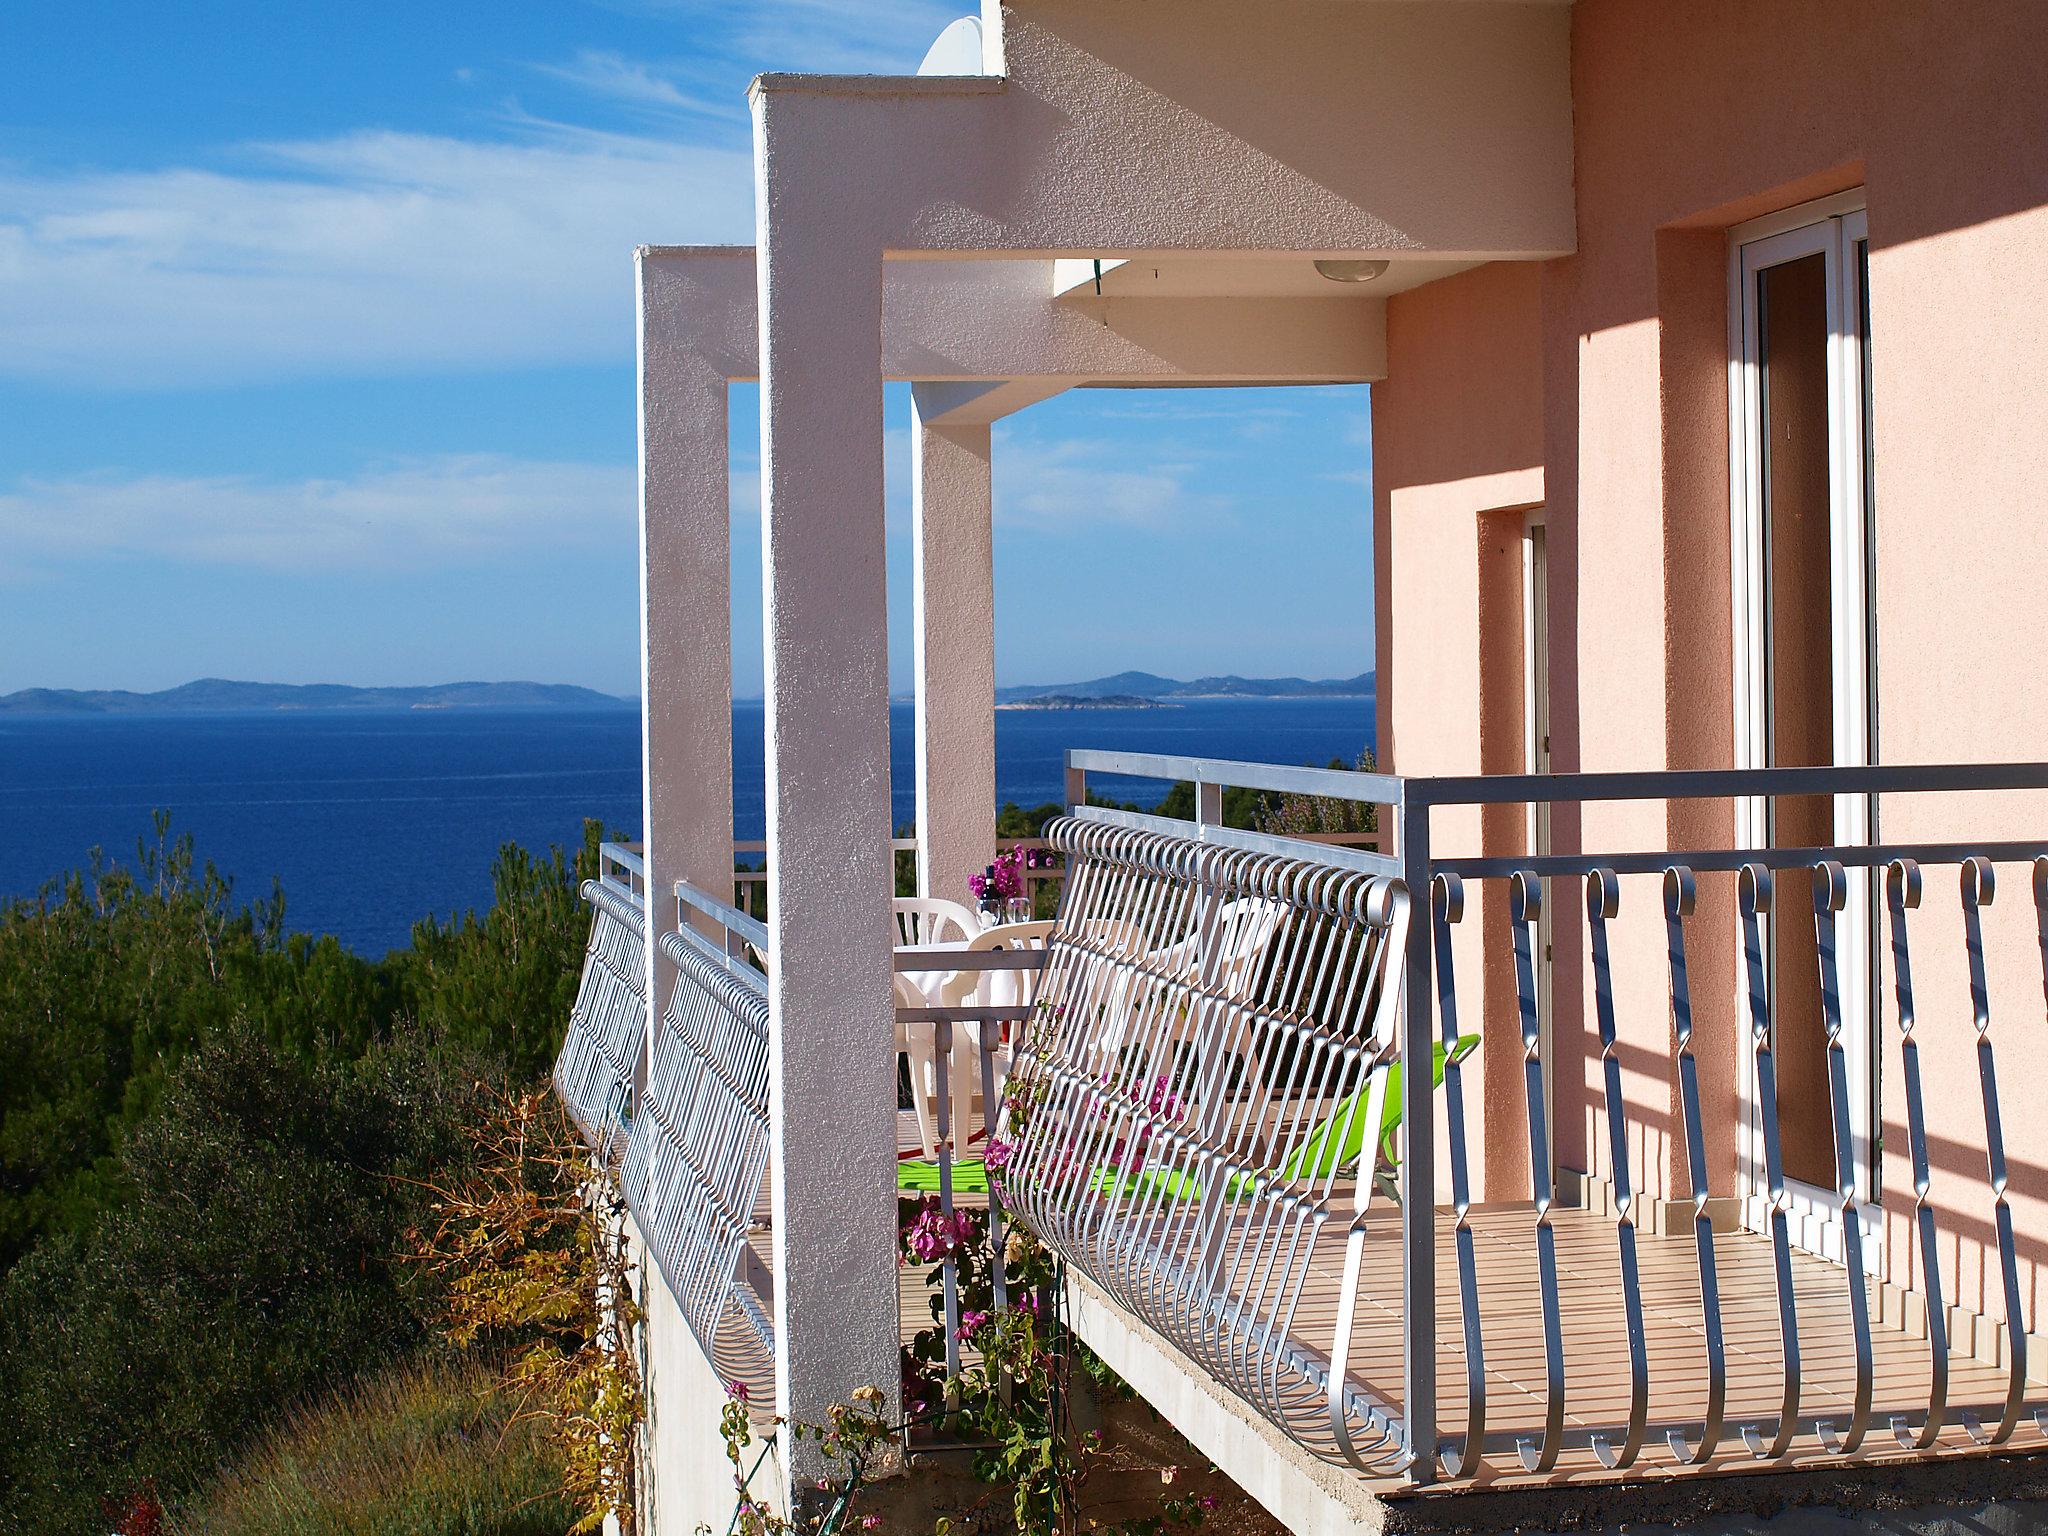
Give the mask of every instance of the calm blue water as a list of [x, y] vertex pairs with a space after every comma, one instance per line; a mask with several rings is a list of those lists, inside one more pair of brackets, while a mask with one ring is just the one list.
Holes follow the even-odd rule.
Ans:
[[[585, 712], [459, 711], [0, 718], [0, 896], [25, 895], [83, 861], [94, 845], [128, 863], [155, 807], [172, 811], [174, 830], [194, 833], [198, 848], [252, 896], [267, 894], [273, 874], [283, 882], [291, 927], [336, 936], [363, 954], [406, 944], [415, 917], [489, 905], [489, 867], [500, 844], [574, 843], [585, 815], [636, 834], [640, 823], [638, 715], [622, 710]], [[1371, 700], [1202, 701], [1172, 710], [997, 713], [998, 796], [1027, 806], [1060, 799], [1068, 747], [1108, 747], [1293, 763], [1351, 759], [1373, 738]], [[735, 705], [736, 836], [761, 837], [765, 830], [761, 705]], [[893, 815], [899, 825], [913, 819], [910, 708], [892, 705]], [[1101, 792], [1147, 804], [1162, 791], [1158, 784], [1101, 782]]]

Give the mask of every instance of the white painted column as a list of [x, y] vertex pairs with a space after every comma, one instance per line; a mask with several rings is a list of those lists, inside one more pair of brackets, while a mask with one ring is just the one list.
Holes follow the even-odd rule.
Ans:
[[[647, 249], [637, 254], [643, 829], [650, 935], [646, 956], [650, 1031], [675, 982], [674, 969], [652, 940], [677, 920], [672, 888], [678, 877], [724, 897], [732, 891], [731, 664], [728, 375], [741, 361], [751, 370], [751, 337], [740, 360], [729, 345], [732, 278], [751, 275], [750, 252], [728, 263], [697, 252], [684, 260]], [[714, 1368], [704, 1360], [668, 1288], [642, 1249], [639, 1285], [643, 1306], [649, 1400], [647, 1491], [664, 1529], [686, 1530], [719, 1512], [722, 1488], [712, 1477], [719, 1399]]]
[[[861, 1386], [879, 1387], [893, 1420], [900, 1395], [895, 1203], [896, 1066], [893, 1017], [887, 634], [880, 325], [883, 249], [837, 168], [819, 168], [817, 138], [777, 133], [779, 99], [755, 91], [766, 676], [772, 1197], [779, 1411], [792, 1421], [816, 1424]], [[786, 1467], [799, 1508], [822, 1468], [815, 1441], [785, 1442]]]
[[991, 427], [987, 424], [937, 425], [939, 397], [926, 385], [912, 389], [916, 817], [919, 840], [918, 887], [920, 894], [968, 902], [968, 878], [984, 868], [994, 853], [995, 765]]
[[725, 363], [697, 340], [692, 303], [703, 298], [688, 268], [644, 251], [636, 263], [639, 319], [639, 400], [643, 742], [643, 838], [648, 875], [650, 1022], [668, 995], [675, 977], [651, 938], [675, 924], [674, 885], [679, 878], [724, 899], [731, 898], [732, 773], [728, 387]]

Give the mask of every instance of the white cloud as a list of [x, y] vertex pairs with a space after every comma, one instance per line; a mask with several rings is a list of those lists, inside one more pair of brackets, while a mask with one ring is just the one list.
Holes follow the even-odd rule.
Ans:
[[554, 551], [615, 549], [634, 538], [633, 472], [626, 466], [522, 460], [490, 455], [457, 455], [375, 466], [349, 477], [282, 480], [246, 476], [94, 475], [67, 479], [25, 479], [0, 494], [0, 545], [18, 578], [43, 567], [109, 557], [289, 571], [396, 570], [484, 563], [499, 557]]
[[972, 0], [820, 0], [610, 0], [615, 8], [682, 21], [690, 25], [694, 47], [718, 52], [752, 69], [787, 71], [908, 74], [915, 69], [929, 45], [952, 19], [978, 11]]
[[519, 141], [487, 142], [378, 131], [243, 150], [244, 170], [168, 169], [64, 176], [0, 169], [0, 374], [111, 387], [168, 387], [298, 376], [624, 361], [632, 351], [632, 248], [641, 242], [749, 240], [752, 221], [751, 167], [745, 150], [526, 123]]
[[1104, 440], [1043, 441], [1011, 433], [995, 452], [994, 507], [997, 522], [1045, 531], [1073, 531], [1106, 524], [1149, 529], [1188, 524], [1192, 517], [1226, 514], [1229, 504], [1225, 498], [1189, 487], [1190, 465], [1178, 463], [1149, 463], [1133, 466], [1130, 444]]
[[735, 93], [725, 100], [684, 90], [664, 69], [608, 51], [585, 49], [567, 64], [542, 64], [534, 66], [540, 73], [589, 93], [656, 116], [697, 116], [741, 122], [748, 118], [744, 100]]

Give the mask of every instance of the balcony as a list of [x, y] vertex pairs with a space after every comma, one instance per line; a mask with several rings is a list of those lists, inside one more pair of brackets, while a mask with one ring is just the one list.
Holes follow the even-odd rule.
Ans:
[[[1031, 1008], [898, 1009], [935, 1032], [941, 1203], [974, 1202], [952, 1173], [1000, 1097], [1014, 1149], [991, 1218], [1022, 1220], [1063, 1259], [1074, 1330], [1223, 1469], [1297, 1531], [1434, 1511], [1593, 1509], [1625, 1492], [1630, 1519], [1744, 1500], [1757, 1473], [1839, 1493], [1844, 1469], [2038, 1450], [2048, 1429], [2024, 1318], [2033, 1260], [2015, 1233], [1998, 1076], [2048, 983], [2048, 838], [1970, 836], [2038, 822], [2048, 765], [1976, 765], [1424, 779], [1083, 751], [1069, 755], [1070, 815], [1047, 829], [1065, 880], [1047, 949], [988, 962], [1037, 972]], [[719, 1371], [775, 1384], [769, 1142], [768, 927], [731, 904], [685, 886], [657, 944], [675, 974], [645, 1064], [623, 1046], [638, 914], [629, 853], [592, 884], [592, 951], [557, 1081], [600, 1150], [623, 1128], [622, 1186], [662, 1279]], [[1687, 806], [1733, 805], [1738, 828], [1771, 826], [1779, 804], [1854, 802], [1911, 839], [1811, 847], [1660, 848]], [[1222, 787], [1374, 804], [1390, 851], [1250, 833], [1216, 824]], [[1088, 806], [1089, 775], [1195, 781], [1194, 823]], [[1540, 804], [1572, 851], [1487, 851], [1512, 820], [1515, 843]], [[996, 1066], [969, 1017], [1016, 1026], [1008, 1093], [995, 1094]], [[927, 1322], [921, 1277], [907, 1274], [899, 1293], [902, 1336]], [[919, 1146], [913, 1117], [898, 1108], [899, 1151]], [[964, 1051], [968, 1096], [946, 1088]], [[2002, 867], [2020, 899], [1996, 902]]]

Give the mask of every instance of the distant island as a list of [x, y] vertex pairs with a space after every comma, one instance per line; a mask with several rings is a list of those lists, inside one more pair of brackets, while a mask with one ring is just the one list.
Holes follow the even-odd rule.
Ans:
[[395, 709], [556, 709], [637, 708], [637, 702], [578, 686], [524, 682], [460, 682], [429, 686], [361, 688], [335, 684], [294, 685], [203, 679], [157, 692], [31, 688], [0, 696], [0, 714], [65, 715]]
[[1054, 692], [996, 704], [997, 710], [1038, 711], [1148, 709], [1169, 709], [1181, 707], [1179, 703], [1135, 695], [1120, 695], [1085, 696]]
[[1374, 697], [1376, 676], [1370, 671], [1346, 679], [1312, 680], [1297, 677], [1247, 678], [1234, 675], [1201, 677], [1188, 682], [1134, 670], [1085, 682], [997, 688], [996, 693], [998, 708], [1045, 699], [1162, 701], [1229, 698], [1258, 699]]

